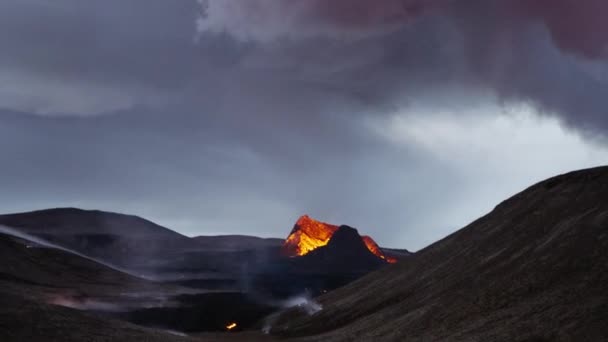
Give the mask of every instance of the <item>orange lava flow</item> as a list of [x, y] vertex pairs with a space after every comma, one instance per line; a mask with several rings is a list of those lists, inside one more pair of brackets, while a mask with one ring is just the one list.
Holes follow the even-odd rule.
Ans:
[[367, 236], [362, 236], [363, 241], [368, 249], [375, 255], [380, 258], [391, 264], [398, 262], [395, 258], [393, 258], [385, 256], [383, 252], [382, 252], [377, 244], [371, 237]]
[[[314, 220], [306, 214], [298, 219], [292, 231], [286, 240], [282, 249], [283, 254], [290, 257], [302, 256], [320, 247], [327, 245], [334, 233], [338, 230], [338, 226]], [[362, 236], [363, 241], [370, 252], [389, 263], [397, 263], [396, 259], [385, 256], [373, 239], [368, 236]]]
[[328, 244], [330, 239], [338, 228], [338, 226], [332, 225], [315, 220], [304, 214], [296, 223], [293, 230], [286, 240], [283, 246], [283, 254], [291, 257], [298, 256], [302, 256], [317, 248], [322, 247]]

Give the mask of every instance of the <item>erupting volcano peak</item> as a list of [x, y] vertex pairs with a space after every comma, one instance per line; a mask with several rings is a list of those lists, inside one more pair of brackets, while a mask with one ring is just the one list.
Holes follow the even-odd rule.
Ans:
[[314, 220], [307, 215], [305, 215], [299, 218], [290, 234], [284, 244], [282, 250], [283, 254], [291, 257], [302, 256], [317, 248], [327, 245], [329, 241], [338, 228], [337, 226]]
[[[320, 247], [326, 246], [339, 228], [338, 226], [318, 221], [313, 219], [306, 214], [298, 219], [290, 234], [285, 241], [282, 248], [282, 253], [287, 256], [292, 257], [303, 256]], [[396, 259], [385, 256], [373, 239], [367, 235], [361, 238], [368, 250], [377, 257], [389, 263], [396, 263]]]

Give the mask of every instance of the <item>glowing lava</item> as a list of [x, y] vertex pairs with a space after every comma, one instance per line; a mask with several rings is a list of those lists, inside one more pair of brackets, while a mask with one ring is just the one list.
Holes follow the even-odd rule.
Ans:
[[332, 225], [315, 220], [306, 215], [304, 215], [297, 221], [291, 233], [286, 240], [283, 246], [283, 254], [291, 257], [298, 256], [302, 256], [317, 248], [322, 247], [328, 244], [330, 239], [338, 228], [338, 226]]
[[368, 249], [375, 255], [380, 258], [386, 261], [387, 262], [392, 264], [397, 262], [397, 259], [386, 256], [384, 254], [380, 249], [380, 248], [377, 244], [371, 237], [367, 236], [362, 236], [363, 241]]
[[[338, 226], [314, 220], [306, 214], [298, 219], [292, 231], [284, 243], [282, 249], [283, 254], [290, 257], [303, 256], [317, 248], [322, 247], [328, 244], [334, 233], [338, 230]], [[362, 239], [369, 251], [378, 257], [389, 263], [397, 263], [396, 259], [385, 256], [372, 238], [368, 236], [363, 236]]]

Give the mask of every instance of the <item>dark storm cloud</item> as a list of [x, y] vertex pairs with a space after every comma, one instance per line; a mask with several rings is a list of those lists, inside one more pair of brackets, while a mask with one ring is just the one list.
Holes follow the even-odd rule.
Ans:
[[199, 29], [205, 32], [227, 32], [238, 40], [254, 42], [272, 51], [261, 58], [269, 64], [299, 65], [299, 77], [349, 90], [362, 100], [375, 100], [384, 105], [398, 103], [447, 85], [473, 90], [483, 88], [492, 90], [505, 101], [514, 103], [531, 102], [546, 114], [557, 115], [568, 124], [584, 131], [607, 132], [608, 120], [605, 111], [605, 96], [608, 92], [608, 83], [605, 75], [608, 61], [608, 27], [602, 15], [608, 8], [603, 0], [566, 1], [526, 1], [522, 0], [466, 1], [418, 1], [412, 0], [378, 1], [311, 1], [307, 2], [260, 0], [244, 2], [237, 1], [203, 0], [205, 16], [199, 21]]
[[[71, 0], [49, 3], [37, 0], [13, 1], [0, 3], [0, 41], [4, 47], [0, 56], [3, 68], [13, 72], [11, 79], [28, 79], [21, 88], [33, 83], [46, 84], [54, 90], [18, 108], [30, 111], [83, 114], [89, 102], [90, 111], [96, 113], [138, 105], [171, 105], [177, 102], [189, 102], [205, 111], [205, 102], [215, 100], [216, 94], [245, 92], [242, 97], [226, 100], [230, 108], [244, 104], [243, 97], [255, 102], [264, 97], [277, 98], [273, 93], [279, 91], [284, 101], [310, 96], [305, 102], [336, 112], [336, 102], [348, 113], [390, 112], [422, 94], [436, 92], [446, 96], [455, 89], [476, 97], [479, 91], [492, 90], [506, 101], [531, 102], [548, 114], [559, 115], [566, 123], [584, 130], [606, 131], [603, 95], [608, 91], [606, 75], [608, 29], [600, 14], [606, 6], [601, 0], [561, 1], [554, 2], [513, 0], [473, 1], [424, 0], [350, 1], [234, 0], [188, 1], [170, 2], [166, 0], [88, 3]], [[200, 34], [195, 45], [197, 17]], [[251, 87], [257, 96], [248, 96]]]
[[346, 39], [385, 32], [395, 28], [412, 19], [423, 10], [431, 7], [443, 0], [390, 0], [380, 1], [358, 0], [337, 0], [333, 1], [313, 0], [302, 2], [289, 0], [285, 1], [259, 0], [243, 2], [229, 0], [225, 1], [217, 1], [199, 0], [207, 17], [198, 22], [201, 29], [218, 32], [227, 31], [242, 39], [263, 40], [267, 41], [280, 37], [300, 38], [304, 37], [325, 36]]
[[608, 2], [601, 0], [570, 1], [566, 0], [539, 0], [533, 1], [519, 0], [514, 3], [514, 9], [517, 14], [523, 13], [533, 17], [539, 18], [545, 23], [556, 43], [561, 48], [591, 58], [608, 58], [608, 23], [605, 19], [605, 15], [608, 11]]
[[[86, 206], [141, 214], [191, 234], [228, 232], [282, 236], [297, 216], [305, 212], [331, 222], [361, 226], [382, 243], [415, 248], [460, 225], [430, 220], [426, 212], [448, 212], [452, 203], [468, 201], [461, 195], [481, 177], [475, 171], [461, 172], [444, 160], [435, 160], [417, 147], [394, 144], [373, 129], [396, 115], [415, 117], [442, 111], [462, 119], [480, 108], [489, 116], [501, 111], [499, 105], [535, 104], [547, 116], [556, 116], [579, 131], [606, 132], [605, 100], [607, 92], [604, 22], [595, 14], [604, 6], [600, 2], [580, 1], [575, 9], [565, 0], [552, 7], [548, 1], [348, 0], [220, 0], [198, 1], [142, 0], [91, 2], [72, 0], [5, 0], [0, 3], [0, 108], [0, 154], [6, 162], [0, 166], [0, 189], [12, 196], [0, 198], [0, 205], [8, 211], [62, 205]], [[501, 197], [531, 181], [528, 177], [499, 193]], [[536, 175], [549, 176], [558, 168], [548, 168]], [[576, 18], [564, 19], [567, 13], [576, 13]]]

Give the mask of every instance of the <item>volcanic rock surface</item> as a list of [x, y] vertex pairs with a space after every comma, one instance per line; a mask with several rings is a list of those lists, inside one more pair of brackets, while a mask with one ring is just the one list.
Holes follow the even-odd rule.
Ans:
[[327, 245], [315, 249], [302, 256], [291, 258], [295, 268], [302, 270], [307, 270], [317, 272], [324, 272], [337, 274], [341, 273], [350, 272], [354, 273], [361, 272], [365, 273], [377, 269], [386, 263], [383, 258], [380, 258], [371, 252], [366, 245], [356, 229], [345, 225], [338, 227], [333, 234]]

